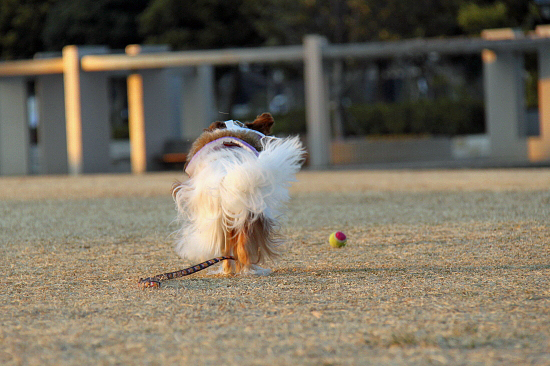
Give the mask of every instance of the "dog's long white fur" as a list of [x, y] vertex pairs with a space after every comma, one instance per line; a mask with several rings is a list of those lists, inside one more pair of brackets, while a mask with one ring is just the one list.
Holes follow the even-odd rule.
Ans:
[[233, 229], [238, 230], [243, 228], [246, 223], [252, 222], [262, 215], [276, 223], [281, 214], [281, 210], [289, 198], [288, 188], [299, 170], [303, 161], [304, 149], [298, 137], [291, 137], [282, 139], [266, 138], [262, 140], [263, 149], [257, 157], [251, 152], [238, 148], [226, 148], [214, 151], [201, 158], [192, 177], [180, 185], [175, 196], [175, 200], [181, 225], [176, 244], [176, 251], [182, 258], [194, 262], [203, 261], [221, 255], [225, 247], [226, 233]]

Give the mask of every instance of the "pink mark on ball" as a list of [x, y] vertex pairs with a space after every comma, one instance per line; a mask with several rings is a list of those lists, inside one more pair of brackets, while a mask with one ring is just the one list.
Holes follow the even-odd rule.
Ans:
[[342, 241], [346, 240], [346, 235], [342, 232], [339, 231], [335, 233], [335, 236], [337, 240]]

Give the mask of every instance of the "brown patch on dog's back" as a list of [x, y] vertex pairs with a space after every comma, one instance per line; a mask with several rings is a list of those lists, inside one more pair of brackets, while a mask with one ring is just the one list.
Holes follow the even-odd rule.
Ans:
[[[245, 130], [241, 131], [235, 131], [227, 130], [225, 126], [225, 122], [216, 121], [211, 124], [193, 143], [187, 156], [187, 162], [185, 166], [187, 168], [187, 164], [192, 158], [204, 145], [221, 137], [230, 136], [238, 138], [246, 142], [260, 152], [262, 149], [260, 139], [256, 133], [250, 133]], [[246, 123], [245, 125], [248, 129], [261, 132], [266, 135], [269, 134], [274, 123], [274, 119], [270, 113], [263, 113], [256, 118], [253, 122]]]
[[235, 137], [244, 141], [255, 148], [257, 150], [261, 152], [262, 148], [259, 137], [253, 132], [239, 131], [235, 131], [224, 129], [216, 129], [212, 131], [206, 131], [202, 134], [193, 143], [189, 152], [187, 156], [187, 162], [189, 162], [194, 155], [204, 146], [210, 142], [220, 138], [228, 136]]

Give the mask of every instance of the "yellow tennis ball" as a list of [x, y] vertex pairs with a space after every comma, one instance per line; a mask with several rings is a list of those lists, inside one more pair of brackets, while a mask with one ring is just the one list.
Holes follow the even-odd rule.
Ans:
[[345, 246], [347, 241], [347, 237], [346, 236], [343, 232], [338, 231], [332, 233], [329, 238], [329, 243], [332, 247], [337, 248], [339, 248]]

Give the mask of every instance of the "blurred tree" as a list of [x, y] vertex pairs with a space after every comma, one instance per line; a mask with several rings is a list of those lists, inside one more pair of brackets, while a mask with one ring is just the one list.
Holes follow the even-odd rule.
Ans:
[[123, 48], [129, 44], [142, 42], [142, 37], [138, 34], [136, 18], [146, 7], [150, 0], [58, 0], [50, 10], [48, 14], [42, 34], [42, 39], [47, 50], [61, 50], [63, 46], [70, 44], [85, 45], [106, 45], [112, 48]]
[[462, 5], [459, 10], [457, 18], [458, 23], [465, 32], [469, 34], [479, 34], [483, 29], [499, 28], [503, 27], [507, 24], [508, 12], [507, 6], [503, 2], [499, 1], [489, 5], [479, 5], [475, 3], [467, 3]]
[[530, 30], [539, 17], [538, 10], [534, 4], [527, 1], [509, 0], [502, 0], [500, 1], [474, 1], [462, 2], [458, 11], [457, 18], [457, 22], [465, 34], [474, 35], [479, 35], [482, 30], [486, 29], [506, 27], [521, 27]]
[[30, 58], [37, 52], [44, 49], [41, 37], [41, 33], [47, 13], [56, 0], [0, 0], [0, 58], [5, 59]]
[[254, 46], [261, 45], [264, 40], [259, 34], [255, 26], [258, 15], [254, 12], [253, 1], [239, 0], [152, 0], [147, 8], [139, 17], [140, 32], [148, 43], [169, 44], [175, 49], [187, 49], [224, 48], [235, 46]]
[[461, 0], [419, 0], [412, 2], [397, 0], [280, 0], [257, 1], [250, 0], [251, 5], [259, 16], [255, 22], [256, 28], [268, 44], [300, 44], [305, 34], [312, 33], [324, 35], [333, 43], [360, 42], [378, 40], [387, 40], [425, 36], [454, 35], [460, 31], [456, 23], [456, 13]]
[[140, 17], [140, 31], [148, 43], [169, 43], [174, 49], [197, 48], [221, 48], [233, 46], [300, 44], [305, 34], [314, 33], [324, 35], [333, 43], [355, 42], [457, 34], [461, 31], [456, 22], [456, 14], [462, 0], [420, 0], [413, 2], [405, 2], [401, 0], [245, 0], [227, 0], [222, 2], [214, 0], [183, 1], [179, 0], [151, 0], [148, 7]]
[[1, 59], [28, 58], [41, 50], [60, 51], [63, 46], [69, 44], [92, 45], [107, 45], [113, 48], [121, 48], [130, 43], [168, 43], [175, 49], [220, 48], [242, 46], [301, 44], [303, 36], [309, 33], [323, 34], [333, 43], [359, 42], [379, 40], [391, 40], [416, 37], [447, 36], [476, 33], [482, 28], [498, 26], [531, 28], [537, 17], [537, 9], [532, 2], [521, 0], [442, 0], [421, 0], [413, 1], [391, 0], [155, 0], [0, 0], [0, 55]]
[[[259, 15], [255, 23], [256, 28], [268, 44], [297, 44], [302, 42], [302, 37], [308, 33], [324, 34], [332, 43], [394, 40], [418, 37], [429, 37], [461, 35], [468, 31], [459, 22], [458, 16], [460, 11], [470, 10], [471, 22], [480, 15], [489, 17], [486, 24], [493, 26], [532, 28], [533, 19], [537, 17], [537, 9], [531, 2], [523, 0], [501, 0], [495, 4], [495, 0], [419, 0], [413, 1], [391, 0], [269, 0], [261, 1], [249, 0], [250, 6], [254, 7], [255, 13]], [[500, 15], [505, 8], [504, 16]]]

